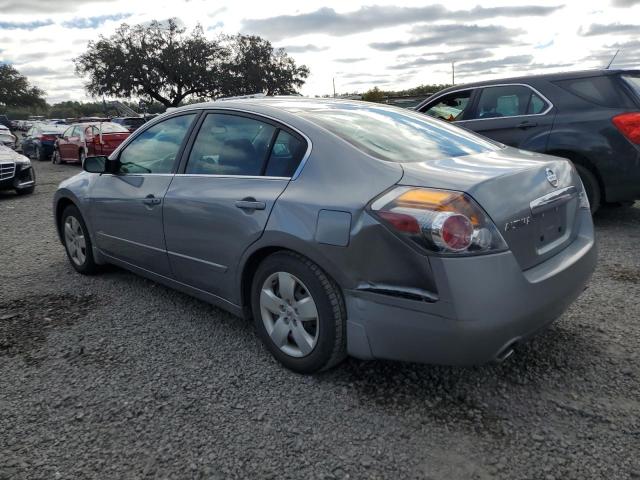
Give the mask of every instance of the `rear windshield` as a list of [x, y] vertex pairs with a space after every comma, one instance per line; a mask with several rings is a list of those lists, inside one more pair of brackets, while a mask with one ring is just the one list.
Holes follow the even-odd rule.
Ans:
[[121, 123], [125, 125], [136, 126], [140, 126], [144, 124], [145, 122], [143, 118], [125, 118], [127, 119], [123, 119]]
[[60, 133], [64, 132], [67, 128], [69, 126], [65, 125], [57, 125], [53, 124], [55, 125], [43, 125], [40, 127], [42, 132], [45, 133]]
[[637, 99], [640, 99], [640, 75], [621, 75], [621, 78], [630, 86], [634, 93]]
[[368, 154], [383, 160], [403, 163], [428, 161], [446, 157], [457, 157], [500, 149], [497, 145], [472, 133], [441, 121], [429, 118], [422, 114], [390, 107], [354, 103], [336, 104], [317, 103], [309, 108], [308, 104], [298, 109], [287, 106], [289, 110], [308, 120], [321, 126]]
[[109, 122], [104, 122], [106, 123], [98, 124], [94, 124], [94, 126], [98, 129], [102, 128], [101, 129], [103, 133], [118, 133], [120, 132], [125, 133], [129, 133], [129, 131], [124, 127], [118, 124]]

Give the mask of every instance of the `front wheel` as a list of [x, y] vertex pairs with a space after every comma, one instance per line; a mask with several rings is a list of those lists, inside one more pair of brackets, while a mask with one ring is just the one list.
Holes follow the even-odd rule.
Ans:
[[92, 274], [96, 272], [98, 268], [94, 260], [92, 250], [92, 245], [86, 225], [78, 208], [73, 205], [69, 205], [64, 211], [60, 220], [64, 245], [70, 262], [76, 271], [82, 274]]
[[16, 194], [19, 195], [25, 195], [32, 194], [35, 190], [35, 186], [31, 186], [26, 188], [16, 189]]
[[84, 150], [81, 150], [79, 153], [79, 161], [81, 166], [84, 167], [84, 163], [86, 159], [86, 154]]
[[52, 156], [52, 163], [55, 164], [60, 164], [62, 163], [60, 153], [58, 149], [56, 149], [58, 148], [54, 149]]
[[332, 368], [346, 357], [346, 311], [343, 299], [339, 288], [320, 267], [306, 258], [292, 252], [278, 252], [268, 257], [260, 264], [253, 278], [251, 295], [253, 316], [257, 332], [265, 345], [276, 359], [289, 369], [301, 373], [311, 373]]

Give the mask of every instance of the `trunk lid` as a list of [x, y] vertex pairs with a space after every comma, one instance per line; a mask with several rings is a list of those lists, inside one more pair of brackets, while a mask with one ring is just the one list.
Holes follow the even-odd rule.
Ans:
[[579, 205], [578, 193], [581, 187], [578, 177], [569, 161], [559, 158], [507, 147], [502, 150], [460, 157], [444, 158], [427, 162], [402, 164], [405, 173], [399, 184], [462, 191], [471, 196], [486, 212], [493, 221], [523, 270], [530, 268], [544, 261], [562, 250], [575, 238]]

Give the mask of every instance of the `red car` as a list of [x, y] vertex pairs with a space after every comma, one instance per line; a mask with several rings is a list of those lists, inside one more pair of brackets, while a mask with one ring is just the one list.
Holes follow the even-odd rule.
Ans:
[[79, 123], [71, 125], [58, 139], [55, 144], [52, 159], [52, 163], [78, 162], [84, 165], [84, 159], [89, 156], [104, 155], [110, 155], [130, 134], [128, 129], [118, 124], [107, 122], [91, 122], [89, 123]]

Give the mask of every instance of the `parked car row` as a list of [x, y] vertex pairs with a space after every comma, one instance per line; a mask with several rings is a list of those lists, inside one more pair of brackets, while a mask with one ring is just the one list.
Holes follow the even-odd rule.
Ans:
[[586, 71], [522, 77], [480, 82], [451, 87], [435, 94], [416, 107], [417, 111], [451, 122], [502, 143], [525, 150], [563, 157], [571, 161], [579, 173], [594, 213], [603, 202], [631, 202], [640, 198], [640, 70], [591, 70]]

